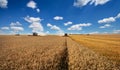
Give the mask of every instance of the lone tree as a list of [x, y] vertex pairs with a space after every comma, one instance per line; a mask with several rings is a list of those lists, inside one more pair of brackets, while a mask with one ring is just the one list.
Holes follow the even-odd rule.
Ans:
[[33, 31], [33, 36], [38, 36], [38, 33], [34, 32]]

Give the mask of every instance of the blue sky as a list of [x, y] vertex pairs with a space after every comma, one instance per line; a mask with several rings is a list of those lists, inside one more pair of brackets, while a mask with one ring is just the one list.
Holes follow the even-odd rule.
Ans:
[[14, 34], [18, 33], [23, 34], [32, 34], [32, 32], [36, 32], [40, 34], [40, 35], [51, 34], [56, 34], [61, 35], [65, 33], [77, 33], [84, 34], [88, 33], [92, 34], [101, 33], [99, 34], [110, 33], [120, 33], [120, 0], [0, 0], [0, 34]]

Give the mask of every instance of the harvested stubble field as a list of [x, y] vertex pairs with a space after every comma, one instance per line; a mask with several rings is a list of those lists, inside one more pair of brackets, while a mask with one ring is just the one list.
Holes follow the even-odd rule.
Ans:
[[[44, 37], [38, 36], [0, 36], [0, 70], [120, 70], [119, 66], [113, 61], [107, 59], [109, 58], [105, 57], [104, 57], [96, 53], [97, 52], [92, 49], [87, 48], [89, 47], [84, 47], [84, 46], [79, 44], [71, 39], [72, 38], [67, 37], [55, 36], [42, 36]], [[73, 38], [74, 38], [74, 36], [70, 36]]]
[[73, 39], [72, 40], [78, 41], [77, 42], [83, 46], [84, 46], [92, 50], [98, 54], [107, 58], [110, 60], [114, 61], [115, 62], [120, 66], [120, 34], [115, 34], [117, 35], [114, 34], [110, 34], [112, 35], [73, 35], [69, 36]]

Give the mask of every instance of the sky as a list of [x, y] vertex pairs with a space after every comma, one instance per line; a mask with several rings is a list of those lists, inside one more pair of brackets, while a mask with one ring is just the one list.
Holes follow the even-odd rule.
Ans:
[[53, 34], [59, 35], [63, 35], [64, 33], [75, 34], [116, 34], [120, 34], [120, 0], [0, 0], [0, 35], [5, 34], [5, 35], [8, 34], [33, 34], [31, 33], [36, 32], [40, 35]]

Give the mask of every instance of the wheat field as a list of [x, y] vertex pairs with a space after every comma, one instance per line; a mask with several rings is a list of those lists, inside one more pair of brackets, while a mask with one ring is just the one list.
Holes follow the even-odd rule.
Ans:
[[47, 37], [41, 37], [25, 36], [0, 36], [0, 70], [10, 70], [8, 69], [13, 70], [61, 70], [59, 69], [64, 68], [66, 67], [62, 66], [61, 59], [62, 61], [64, 50], [66, 49], [65, 46], [64, 41], [65, 41], [63, 37], [49, 36], [50, 37], [45, 36]]
[[71, 35], [70, 37], [74, 40], [78, 42], [80, 44], [90, 49], [103, 56], [107, 57], [107, 58], [116, 62], [119, 64], [120, 64], [120, 35], [118, 34], [114, 35], [116, 34], [112, 34], [110, 35]]
[[[98, 52], [96, 52], [97, 50], [96, 51], [83, 43], [82, 43], [82, 39], [78, 36], [74, 35], [70, 35], [70, 37], [54, 36], [14, 36], [10, 35], [12, 36], [0, 36], [0, 70], [120, 70], [119, 65], [115, 62], [111, 60], [108, 60], [108, 58], [101, 55], [100, 56]], [[120, 41], [115, 39], [114, 39], [116, 42], [113, 43], [115, 44]], [[118, 38], [120, 37], [118, 36], [114, 36]], [[107, 41], [110, 38], [106, 38]], [[87, 43], [85, 40], [84, 42], [87, 44]], [[84, 38], [83, 36], [82, 38]], [[80, 39], [81, 41], [79, 41]], [[111, 39], [113, 40], [112, 38]], [[118, 61], [118, 58], [117, 59]]]

